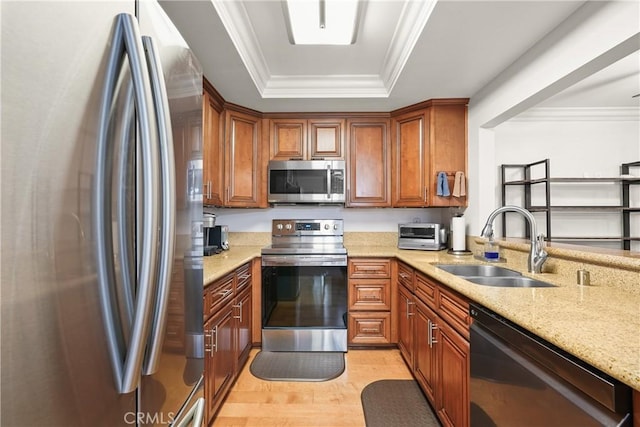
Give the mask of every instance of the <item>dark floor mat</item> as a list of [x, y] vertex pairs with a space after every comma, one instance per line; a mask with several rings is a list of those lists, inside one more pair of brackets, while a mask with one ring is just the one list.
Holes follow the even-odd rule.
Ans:
[[415, 380], [380, 380], [367, 385], [361, 393], [361, 398], [367, 427], [440, 427], [441, 425]]
[[338, 377], [345, 370], [344, 353], [340, 352], [271, 352], [261, 351], [255, 357], [250, 366], [250, 372], [255, 376], [264, 380], [277, 381], [326, 381]]

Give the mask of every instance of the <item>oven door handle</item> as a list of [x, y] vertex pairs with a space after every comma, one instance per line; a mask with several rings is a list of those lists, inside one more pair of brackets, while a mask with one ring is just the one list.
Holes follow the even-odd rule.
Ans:
[[289, 266], [347, 266], [347, 255], [262, 255], [262, 266], [274, 266], [278, 267]]

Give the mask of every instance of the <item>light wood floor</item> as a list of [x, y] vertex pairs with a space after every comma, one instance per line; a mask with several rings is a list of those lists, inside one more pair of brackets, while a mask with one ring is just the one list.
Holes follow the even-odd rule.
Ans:
[[371, 382], [383, 379], [411, 379], [412, 375], [406, 366], [398, 350], [349, 350], [345, 356], [345, 372], [336, 379], [323, 382], [296, 382], [264, 381], [253, 376], [248, 367], [259, 350], [253, 348], [248, 362], [243, 369], [218, 414], [213, 426], [249, 426], [256, 427], [283, 426], [306, 427], [322, 426], [329, 427], [365, 427], [365, 422], [360, 397], [362, 389]]

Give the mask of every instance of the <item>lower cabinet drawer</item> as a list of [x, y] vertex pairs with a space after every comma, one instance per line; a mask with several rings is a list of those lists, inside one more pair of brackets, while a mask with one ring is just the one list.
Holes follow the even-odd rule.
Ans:
[[349, 310], [372, 311], [391, 311], [391, 304], [390, 279], [356, 279], [354, 280], [349, 280]]
[[389, 312], [371, 313], [365, 313], [354, 312], [349, 313], [348, 338], [349, 344], [359, 345], [372, 344], [381, 345], [390, 344], [391, 326], [391, 315]]
[[205, 320], [218, 311], [227, 303], [232, 300], [234, 287], [234, 273], [231, 273], [208, 286], [205, 290], [204, 299], [204, 318]]

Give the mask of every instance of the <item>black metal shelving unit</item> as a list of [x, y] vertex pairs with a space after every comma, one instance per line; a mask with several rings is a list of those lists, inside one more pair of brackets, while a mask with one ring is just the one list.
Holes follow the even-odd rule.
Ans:
[[[550, 176], [550, 163], [549, 158], [535, 162], [526, 164], [501, 164], [501, 183], [502, 205], [505, 206], [508, 187], [521, 187], [523, 192], [524, 208], [532, 212], [543, 212], [546, 220], [546, 229], [545, 238], [549, 241], [621, 241], [621, 249], [630, 250], [632, 241], [640, 241], [640, 236], [631, 237], [631, 214], [640, 212], [640, 206], [636, 207], [630, 206], [630, 186], [640, 184], [640, 177], [627, 177], [633, 168], [640, 168], [640, 161], [622, 164], [620, 170], [621, 177], [596, 177], [592, 178], [570, 177], [554, 178]], [[586, 212], [615, 212], [621, 214], [622, 228], [622, 235], [609, 237], [569, 236], [555, 237], [552, 232], [552, 213], [561, 211]], [[551, 192], [553, 183], [619, 183], [621, 191], [620, 204], [615, 206], [584, 205], [578, 206], [569, 205], [565, 206], [551, 205]], [[533, 205], [532, 200], [532, 190], [533, 186], [544, 186], [544, 204]], [[507, 181], [507, 177], [515, 169], [523, 179]], [[502, 235], [507, 236], [506, 212], [502, 219]], [[541, 177], [532, 178], [532, 171], [543, 170]], [[530, 229], [525, 221], [525, 227], [526, 236], [530, 237]]]

